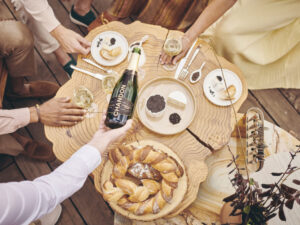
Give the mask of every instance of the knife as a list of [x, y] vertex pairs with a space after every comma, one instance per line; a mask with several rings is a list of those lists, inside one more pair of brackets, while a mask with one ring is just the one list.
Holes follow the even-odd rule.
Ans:
[[111, 69], [107, 69], [99, 65], [91, 60], [87, 58], [82, 58], [82, 60], [89, 64], [90, 64], [104, 71], [109, 74], [113, 73], [117, 73]]
[[89, 75], [97, 79], [102, 80], [106, 77], [108, 76], [106, 76], [101, 74], [95, 73], [93, 73], [89, 71], [79, 68], [73, 65], [70, 65], [71, 68], [75, 70]]
[[175, 79], [178, 79], [178, 77], [186, 62], [196, 43], [198, 39], [196, 39], [189, 50], [185, 57], [181, 59], [176, 70], [175, 75]]

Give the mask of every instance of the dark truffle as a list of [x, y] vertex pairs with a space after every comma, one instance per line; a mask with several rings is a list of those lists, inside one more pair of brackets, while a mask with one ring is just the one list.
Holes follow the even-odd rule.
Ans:
[[222, 77], [220, 76], [216, 76], [217, 79], [219, 79], [217, 80], [221, 82], [222, 81]]
[[163, 96], [157, 95], [153, 95], [155, 96], [151, 96], [147, 101], [147, 104], [146, 105], [148, 109], [149, 110], [153, 113], [156, 113], [162, 111], [165, 107], [166, 104]]
[[169, 118], [169, 120], [174, 126], [174, 124], [178, 124], [179, 123], [181, 119], [180, 115], [176, 113], [172, 113]]
[[115, 38], [111, 38], [110, 40], [110, 44], [113, 45], [115, 44], [116, 40]]

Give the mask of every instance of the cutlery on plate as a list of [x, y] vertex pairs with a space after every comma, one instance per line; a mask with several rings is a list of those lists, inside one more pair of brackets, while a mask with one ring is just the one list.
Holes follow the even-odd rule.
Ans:
[[184, 80], [188, 74], [189, 72], [188, 70], [191, 65], [198, 54], [200, 50], [200, 44], [196, 49], [186, 68], [183, 68], [178, 77], [179, 79]]
[[86, 74], [91, 76], [97, 79], [102, 80], [108, 77], [112, 77], [116, 78], [113, 76], [100, 74], [98, 73], [93, 73], [89, 71], [82, 69], [73, 65], [70, 66], [70, 67], [75, 70]]
[[89, 64], [94, 66], [104, 71], [109, 74], [113, 74], [111, 73], [117, 74], [117, 72], [111, 69], [107, 69], [103, 67], [91, 60], [87, 58], [82, 58], [82, 60]]
[[192, 45], [185, 57], [182, 58], [179, 63], [176, 70], [175, 75], [175, 79], [178, 79], [179, 75], [185, 64], [189, 56], [193, 49], [196, 44], [197, 40], [195, 40], [195, 41]]
[[[203, 62], [200, 68], [201, 69], [199, 69], [192, 73], [191, 72], [190, 78], [190, 82], [194, 84], [195, 83], [196, 83], [201, 79], [202, 75], [202, 70], [206, 63], [207, 62]], [[197, 72], [200, 74], [198, 76], [194, 81], [193, 78], [194, 73], [198, 73]]]

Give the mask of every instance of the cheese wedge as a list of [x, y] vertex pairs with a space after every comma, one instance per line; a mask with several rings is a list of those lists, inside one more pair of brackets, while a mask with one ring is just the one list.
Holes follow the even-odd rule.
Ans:
[[168, 103], [178, 107], [184, 109], [187, 103], [187, 100], [185, 95], [180, 91], [173, 91], [175, 92], [171, 92], [168, 96], [167, 101]]

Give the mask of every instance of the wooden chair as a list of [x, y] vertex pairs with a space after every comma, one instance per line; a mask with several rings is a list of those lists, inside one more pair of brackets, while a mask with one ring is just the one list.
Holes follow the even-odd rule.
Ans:
[[5, 89], [7, 78], [8, 72], [6, 68], [6, 66], [4, 60], [0, 59], [0, 110], [2, 107], [3, 100]]

